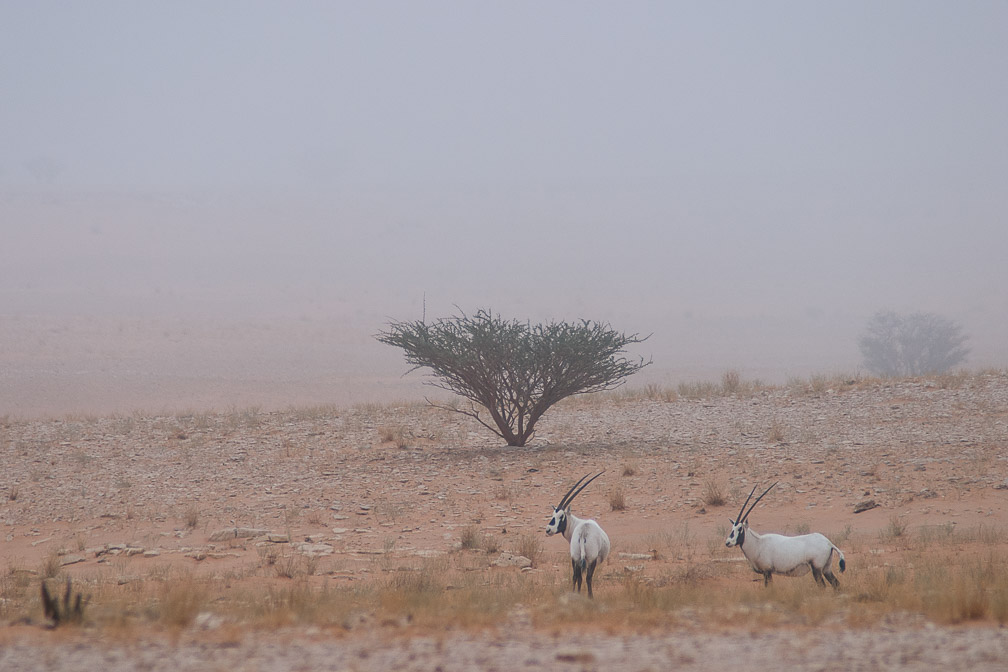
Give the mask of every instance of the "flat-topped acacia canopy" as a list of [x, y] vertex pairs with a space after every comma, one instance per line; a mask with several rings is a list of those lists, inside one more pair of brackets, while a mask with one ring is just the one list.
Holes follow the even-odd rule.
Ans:
[[[509, 446], [524, 446], [533, 435], [535, 425], [548, 408], [566, 397], [618, 388], [631, 375], [652, 362], [642, 358], [631, 360], [624, 356], [625, 346], [646, 341], [636, 334], [628, 335], [614, 331], [608, 324], [582, 320], [576, 323], [552, 322], [537, 324], [504, 319], [488, 310], [480, 309], [472, 317], [465, 314], [433, 321], [393, 322], [375, 337], [381, 342], [402, 348], [413, 369], [430, 368], [436, 380], [428, 383], [469, 400], [469, 407], [450, 409], [472, 417], [504, 439]], [[479, 407], [485, 409], [493, 423], [483, 418]]]

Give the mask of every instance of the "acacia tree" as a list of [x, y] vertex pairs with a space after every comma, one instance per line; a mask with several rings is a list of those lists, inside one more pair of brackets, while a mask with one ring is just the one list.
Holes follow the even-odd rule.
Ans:
[[942, 373], [963, 362], [970, 350], [963, 346], [968, 337], [961, 333], [961, 327], [953, 321], [932, 313], [916, 313], [905, 315], [883, 310], [876, 313], [869, 321], [865, 331], [858, 343], [866, 369], [881, 376], [913, 376], [934, 373]]
[[[507, 321], [487, 310], [480, 310], [471, 317], [463, 314], [428, 324], [424, 321], [394, 322], [376, 336], [380, 342], [402, 348], [412, 369], [429, 368], [436, 379], [427, 383], [468, 400], [468, 407], [449, 407], [454, 411], [470, 416], [505, 440], [509, 446], [524, 446], [533, 435], [535, 424], [550, 407], [563, 399], [574, 395], [614, 389], [624, 383], [626, 378], [650, 363], [642, 358], [632, 361], [623, 356], [624, 347], [647, 339], [615, 332], [609, 325], [583, 320], [578, 323], [552, 322], [534, 325], [517, 321]], [[490, 418], [481, 416], [481, 406]]]

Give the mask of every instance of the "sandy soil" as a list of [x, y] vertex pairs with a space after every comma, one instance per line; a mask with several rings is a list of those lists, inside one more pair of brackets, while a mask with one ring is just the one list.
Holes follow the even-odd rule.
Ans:
[[[1008, 375], [993, 373], [972, 377], [886, 382], [835, 382], [829, 389], [778, 388], [741, 396], [700, 399], [581, 400], [556, 407], [545, 416], [533, 445], [522, 449], [503, 448], [489, 432], [465, 418], [421, 405], [306, 408], [280, 412], [243, 411], [3, 421], [0, 442], [0, 560], [8, 571], [33, 572], [55, 558], [72, 578], [142, 576], [156, 567], [183, 567], [195, 576], [246, 572], [262, 563], [263, 548], [273, 545], [319, 557], [319, 581], [351, 582], [378, 571], [376, 557], [430, 557], [458, 549], [462, 529], [475, 524], [507, 549], [518, 534], [541, 533], [552, 506], [576, 476], [604, 469], [607, 473], [577, 499], [575, 512], [600, 519], [613, 539], [613, 557], [596, 579], [600, 596], [626, 571], [656, 578], [685, 560], [672, 552], [645, 559], [658, 534], [695, 536], [698, 550], [734, 567], [728, 581], [752, 581], [736, 550], [711, 543], [753, 485], [781, 481], [750, 520], [758, 530], [791, 532], [807, 527], [830, 533], [849, 528], [862, 549], [894, 520], [909, 527], [1004, 528], [1008, 515]], [[75, 632], [42, 630], [39, 615], [0, 612], [0, 669], [409, 669], [716, 669], [745, 659], [753, 669], [848, 670], [871, 669], [1005, 669], [1008, 664], [1008, 633], [994, 624], [946, 627], [908, 616], [871, 629], [784, 627], [739, 631], [703, 627], [605, 634], [538, 632], [527, 624], [508, 622], [491, 631], [431, 633], [360, 628], [337, 633], [306, 630], [221, 640], [195, 627], [172, 639], [153, 634], [126, 642]], [[535, 571], [566, 578], [569, 566], [563, 541], [548, 539]], [[848, 571], [900, 558], [847, 552]], [[713, 483], [729, 498], [724, 508], [705, 505], [705, 492]], [[612, 512], [609, 500], [617, 489], [624, 494], [626, 510]], [[854, 507], [869, 499], [877, 506], [857, 515]]]

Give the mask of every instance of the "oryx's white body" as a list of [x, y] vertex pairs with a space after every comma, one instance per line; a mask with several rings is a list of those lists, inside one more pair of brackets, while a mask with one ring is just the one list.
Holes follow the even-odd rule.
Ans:
[[839, 560], [838, 565], [841, 572], [845, 571], [845, 559], [843, 553], [826, 537], [820, 533], [815, 533], [793, 536], [770, 533], [761, 535], [750, 528], [747, 521], [742, 524], [742, 541], [733, 543], [731, 533], [726, 546], [738, 545], [754, 571], [763, 575], [765, 584], [770, 582], [772, 574], [779, 574], [789, 576], [800, 576], [812, 571], [817, 583], [823, 584], [823, 576], [835, 587], [839, 584], [832, 571], [831, 565], [833, 553], [837, 553]]
[[831, 568], [832, 557], [835, 551], [839, 559], [838, 566], [842, 573], [845, 569], [845, 555], [826, 537], [819, 533], [790, 536], [772, 533], [760, 534], [750, 528], [747, 519], [749, 514], [762, 497], [777, 483], [769, 487], [744, 514], [745, 508], [755, 491], [755, 487], [743, 506], [737, 521], [730, 520], [732, 527], [726, 540], [726, 547], [738, 546], [755, 572], [763, 575], [765, 585], [769, 583], [773, 574], [780, 574], [788, 576], [801, 576], [811, 570], [817, 583], [825, 586], [824, 577], [835, 589], [839, 584]]
[[[611, 546], [607, 534], [595, 520], [578, 518], [570, 512], [570, 501], [585, 487], [601, 473], [581, 485], [581, 482], [588, 476], [583, 477], [572, 487], [554, 510], [545, 532], [549, 536], [559, 532], [570, 544], [570, 553], [573, 575], [573, 589], [580, 591], [584, 573], [589, 597], [593, 597], [593, 577], [598, 564], [605, 561], [609, 555]], [[580, 484], [582, 488], [574, 491]]]

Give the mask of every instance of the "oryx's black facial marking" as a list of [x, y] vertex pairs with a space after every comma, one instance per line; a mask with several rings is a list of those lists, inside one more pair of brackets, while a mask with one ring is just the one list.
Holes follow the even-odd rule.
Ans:
[[567, 528], [568, 518], [564, 509], [554, 508], [554, 512], [547, 526], [546, 531], [547, 536], [558, 533], [562, 535], [564, 534]]
[[729, 518], [730, 525], [732, 525], [725, 543], [726, 547], [740, 546], [744, 543], [745, 535], [745, 530], [746, 524], [744, 523], [739, 524]]

